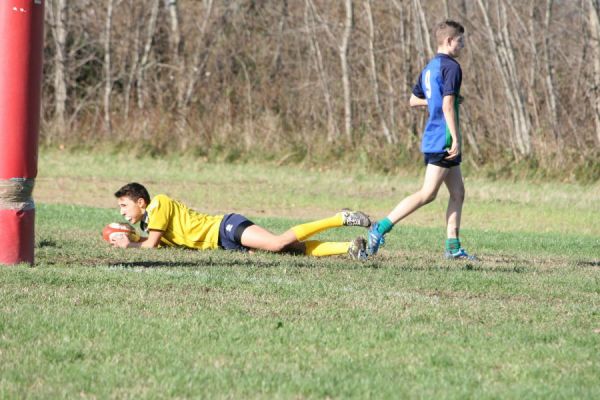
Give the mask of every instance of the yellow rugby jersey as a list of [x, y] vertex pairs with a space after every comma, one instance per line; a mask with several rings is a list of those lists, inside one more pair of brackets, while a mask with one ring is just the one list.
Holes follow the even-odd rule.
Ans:
[[148, 215], [147, 224], [147, 230], [155, 230], [164, 232], [161, 238], [161, 245], [176, 247], [184, 247], [201, 250], [218, 248], [219, 227], [224, 215], [212, 216], [196, 212], [183, 204], [163, 194], [154, 197], [146, 209]]

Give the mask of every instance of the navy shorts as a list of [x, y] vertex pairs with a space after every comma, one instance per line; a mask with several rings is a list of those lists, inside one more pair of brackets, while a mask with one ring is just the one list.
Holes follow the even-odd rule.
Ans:
[[230, 250], [247, 251], [248, 249], [241, 244], [241, 238], [242, 234], [247, 227], [254, 225], [254, 223], [242, 215], [238, 214], [226, 214], [221, 223], [219, 229], [219, 233], [218, 246], [226, 250]]
[[448, 152], [444, 152], [442, 153], [424, 153], [424, 161], [425, 165], [430, 164], [444, 168], [449, 168], [454, 167], [460, 165], [462, 159], [462, 155], [460, 154], [455, 158], [451, 160], [444, 159], [448, 156]]

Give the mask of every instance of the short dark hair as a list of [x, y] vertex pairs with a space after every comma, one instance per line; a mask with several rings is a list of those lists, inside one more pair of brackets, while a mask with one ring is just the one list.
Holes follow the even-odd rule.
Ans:
[[450, 37], [453, 38], [461, 34], [464, 34], [465, 30], [463, 26], [459, 23], [455, 21], [451, 20], [446, 20], [437, 24], [435, 28], [434, 32], [438, 45], [441, 45], [446, 37]]
[[116, 198], [125, 197], [129, 197], [131, 200], [135, 201], [140, 198], [142, 198], [146, 201], [146, 205], [150, 203], [150, 196], [146, 188], [142, 185], [136, 182], [126, 184], [113, 194]]

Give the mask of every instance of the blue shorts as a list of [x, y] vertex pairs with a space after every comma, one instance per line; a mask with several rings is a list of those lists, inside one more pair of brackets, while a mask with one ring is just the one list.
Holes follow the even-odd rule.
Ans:
[[444, 159], [448, 156], [448, 152], [441, 153], [424, 153], [424, 161], [425, 165], [431, 164], [437, 166], [444, 168], [449, 168], [454, 167], [460, 165], [462, 158], [462, 154], [460, 154], [455, 158], [451, 160]]
[[247, 227], [254, 225], [255, 224], [240, 214], [226, 214], [221, 223], [219, 229], [219, 233], [218, 246], [226, 250], [230, 250], [247, 251], [248, 249], [241, 244], [241, 238], [242, 234]]

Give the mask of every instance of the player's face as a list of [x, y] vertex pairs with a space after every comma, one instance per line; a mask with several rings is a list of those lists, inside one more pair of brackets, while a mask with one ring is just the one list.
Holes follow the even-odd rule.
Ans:
[[120, 213], [129, 223], [134, 224], [140, 221], [144, 214], [144, 209], [142, 206], [144, 202], [143, 198], [135, 201], [130, 198], [126, 196], [117, 198]]
[[463, 35], [459, 35], [455, 37], [451, 39], [450, 38], [448, 49], [448, 54], [452, 56], [453, 57], [458, 57], [460, 53], [460, 52], [464, 47], [464, 37]]

